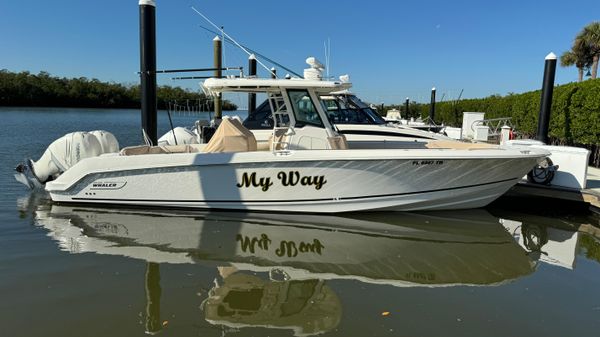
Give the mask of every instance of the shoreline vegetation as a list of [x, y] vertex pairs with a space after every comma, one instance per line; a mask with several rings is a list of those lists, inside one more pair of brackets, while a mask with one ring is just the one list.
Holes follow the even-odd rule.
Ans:
[[[52, 76], [46, 72], [35, 74], [24, 72], [16, 73], [0, 69], [0, 106], [15, 107], [111, 108], [121, 109], [140, 109], [140, 85], [127, 85], [116, 83], [109, 83], [83, 77], [70, 79]], [[575, 82], [556, 86], [554, 90], [549, 134], [552, 144], [569, 145], [589, 148], [592, 152], [589, 162], [596, 166], [600, 166], [600, 101], [600, 79], [591, 79], [581, 82]], [[517, 131], [526, 138], [534, 136], [537, 129], [541, 90], [537, 90], [518, 94], [510, 93], [504, 96], [496, 95], [482, 98], [436, 102], [436, 123], [459, 127], [462, 122], [462, 115], [464, 111], [485, 112], [486, 118], [511, 117]], [[166, 109], [169, 101], [187, 102], [199, 101], [203, 111], [213, 111], [213, 101], [202, 93], [176, 87], [161, 86], [157, 87], [157, 109]], [[404, 117], [420, 117], [424, 119], [429, 116], [429, 104], [423, 103], [411, 102], [408, 115], [403, 104], [379, 106], [380, 114], [385, 115], [386, 110], [394, 108], [399, 109]], [[223, 110], [236, 110], [238, 106], [224, 99]]]
[[[140, 108], [140, 85], [127, 85], [116, 83], [103, 82], [97, 79], [89, 79], [85, 77], [75, 78], [55, 77], [46, 72], [35, 74], [28, 72], [13, 72], [3, 69], [0, 73], [0, 106], [13, 107], [48, 107], [138, 109]], [[163, 86], [157, 86], [157, 109], [167, 109], [168, 102], [173, 101], [184, 102], [188, 100], [196, 102], [207, 111], [213, 111], [213, 101], [204, 94], [179, 87]], [[236, 110], [237, 106], [229, 101], [223, 100], [223, 110]]]
[[[590, 164], [600, 168], [600, 79], [589, 79], [581, 82], [574, 82], [555, 86], [553, 97], [549, 130], [550, 143], [556, 145], [566, 145], [586, 148], [591, 151]], [[504, 96], [494, 95], [488, 97], [455, 101], [435, 102], [435, 123], [461, 127], [463, 112], [485, 112], [485, 119], [505, 117], [510, 117], [516, 131], [525, 138], [531, 138], [536, 136], [541, 97], [541, 90], [537, 90], [518, 94], [510, 93]], [[415, 117], [428, 118], [430, 104], [411, 102], [408, 117]], [[384, 114], [388, 109], [395, 108], [401, 111], [403, 117], [406, 116], [404, 105], [392, 105], [383, 107]]]

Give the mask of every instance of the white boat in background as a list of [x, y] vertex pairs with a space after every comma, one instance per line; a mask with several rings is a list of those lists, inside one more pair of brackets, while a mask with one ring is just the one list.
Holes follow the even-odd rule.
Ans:
[[[330, 122], [338, 132], [346, 138], [349, 149], [405, 149], [426, 148], [427, 143], [432, 140], [453, 140], [441, 134], [425, 130], [421, 130], [403, 125], [388, 123], [374, 110], [348, 90], [344, 90], [320, 96], [320, 103], [323, 107]], [[252, 131], [256, 138], [258, 143], [267, 143], [272, 134], [273, 124], [272, 112], [268, 99], [250, 113], [243, 123], [244, 126]]]
[[[351, 83], [300, 79], [266, 79], [248, 78], [220, 79], [210, 78], [203, 83], [204, 90], [212, 95], [230, 92], [265, 93], [275, 114], [270, 144], [258, 148], [255, 136], [234, 119], [224, 119], [215, 135], [208, 144], [168, 146], [141, 146], [125, 148], [119, 152], [75, 160], [63, 160], [55, 166], [55, 159], [74, 155], [81, 152], [60, 153], [54, 145], [45, 160], [18, 166], [20, 176], [30, 174], [42, 183], [54, 201], [65, 203], [110, 204], [188, 208], [327, 213], [384, 210], [401, 211], [475, 208], [485, 206], [503, 194], [547, 155], [546, 151], [535, 149], [505, 148], [493, 146], [434, 140], [419, 149], [383, 149], [349, 150], [345, 139], [331, 124], [323, 107], [319, 102], [321, 96], [349, 88]], [[70, 144], [76, 150], [81, 144]]]
[[445, 127], [444, 125], [437, 125], [433, 123], [429, 120], [424, 121], [420, 119], [420, 118], [416, 120], [412, 118], [410, 120], [402, 117], [399, 109], [392, 109], [387, 111], [386, 115], [383, 119], [388, 123], [395, 125], [413, 128], [414, 129], [436, 133], [444, 133]]

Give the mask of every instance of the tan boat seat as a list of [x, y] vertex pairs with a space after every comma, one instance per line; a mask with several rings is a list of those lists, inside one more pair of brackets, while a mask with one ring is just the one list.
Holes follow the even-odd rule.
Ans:
[[200, 152], [203, 146], [199, 144], [187, 144], [183, 145], [174, 145], [154, 146], [150, 146], [146, 145], [125, 147], [120, 151], [120, 155], [127, 156], [136, 155], [159, 154], [189, 153], [196, 153]]

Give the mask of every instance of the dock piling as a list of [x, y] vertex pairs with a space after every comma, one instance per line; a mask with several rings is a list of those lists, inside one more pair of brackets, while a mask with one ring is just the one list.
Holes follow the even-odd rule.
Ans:
[[157, 102], [156, 93], [157, 89], [156, 72], [156, 39], [155, 16], [156, 4], [154, 0], [139, 0], [140, 26], [140, 67], [142, 130], [144, 141], [149, 142], [153, 145], [157, 145]]
[[[248, 73], [249, 77], [255, 77], [257, 74], [257, 62], [256, 58], [254, 54], [249, 55], [248, 64], [248, 68], [249, 66]], [[256, 94], [254, 93], [248, 93], [248, 114], [249, 114], [253, 113], [256, 109]]]
[[146, 296], [146, 311], [145, 332], [148, 334], [155, 334], [162, 330], [162, 326], [161, 322], [160, 313], [161, 288], [160, 283], [160, 267], [158, 263], [148, 262], [146, 264], [145, 284]]
[[430, 109], [429, 117], [432, 124], [435, 124], [435, 105], [436, 89], [434, 86], [431, 90], [431, 94]]
[[536, 138], [546, 144], [549, 142], [548, 134], [549, 126], [553, 92], [556, 68], [557, 58], [555, 54], [552, 52], [545, 57], [545, 63], [540, 108], [537, 133]]

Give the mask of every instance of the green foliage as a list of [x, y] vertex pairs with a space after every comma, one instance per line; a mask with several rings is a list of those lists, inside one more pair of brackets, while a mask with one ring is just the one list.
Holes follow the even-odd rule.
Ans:
[[569, 110], [572, 120], [571, 126], [573, 138], [577, 143], [584, 144], [596, 144], [600, 143], [600, 80], [588, 81], [580, 83], [580, 88], [572, 94]]
[[[550, 136], [555, 143], [568, 144], [596, 145], [600, 143], [600, 79], [556, 86], [554, 90], [550, 126]], [[534, 136], [536, 132], [541, 98], [541, 90], [518, 94], [510, 94], [506, 96], [493, 95], [489, 97], [477, 99], [466, 99], [459, 102], [444, 102], [436, 103], [436, 123], [443, 123], [447, 125], [460, 126], [463, 112], [486, 112], [486, 118], [511, 117], [513, 122], [519, 132], [526, 136]], [[420, 106], [423, 118], [429, 115], [429, 104], [421, 104]]]
[[600, 243], [596, 240], [590, 234], [585, 234], [580, 237], [579, 243], [579, 247], [584, 249], [586, 258], [593, 260], [600, 263]]
[[[583, 145], [589, 148], [600, 143], [600, 79], [556, 86], [554, 90], [549, 135], [553, 143], [557, 143], [569, 145]], [[495, 95], [484, 98], [457, 101], [436, 102], [435, 123], [461, 127], [463, 112], [485, 112], [488, 119], [502, 117], [512, 117], [512, 121], [518, 131], [525, 136], [532, 137], [536, 135], [541, 96], [541, 90], [518, 94], [509, 94], [505, 96]], [[410, 110], [414, 117], [415, 112], [423, 118], [427, 118], [429, 114], [429, 104], [419, 104], [412, 101]], [[401, 106], [386, 106], [384, 110], [394, 107], [401, 110], [403, 117], [405, 108]]]
[[[26, 72], [15, 73], [0, 69], [0, 106], [20, 106], [71, 107], [106, 108], [140, 108], [140, 89], [138, 85], [126, 86], [121, 84], [102, 82], [96, 79], [88, 79], [84, 77], [70, 79], [54, 77], [44, 71], [36, 75]], [[202, 93], [190, 91], [179, 87], [159, 86], [157, 90], [157, 105], [159, 109], [167, 108], [167, 102], [173, 100], [185, 101], [186, 99], [195, 100], [207, 100], [206, 96]], [[223, 110], [234, 110], [238, 107], [228, 101], [224, 101]]]

